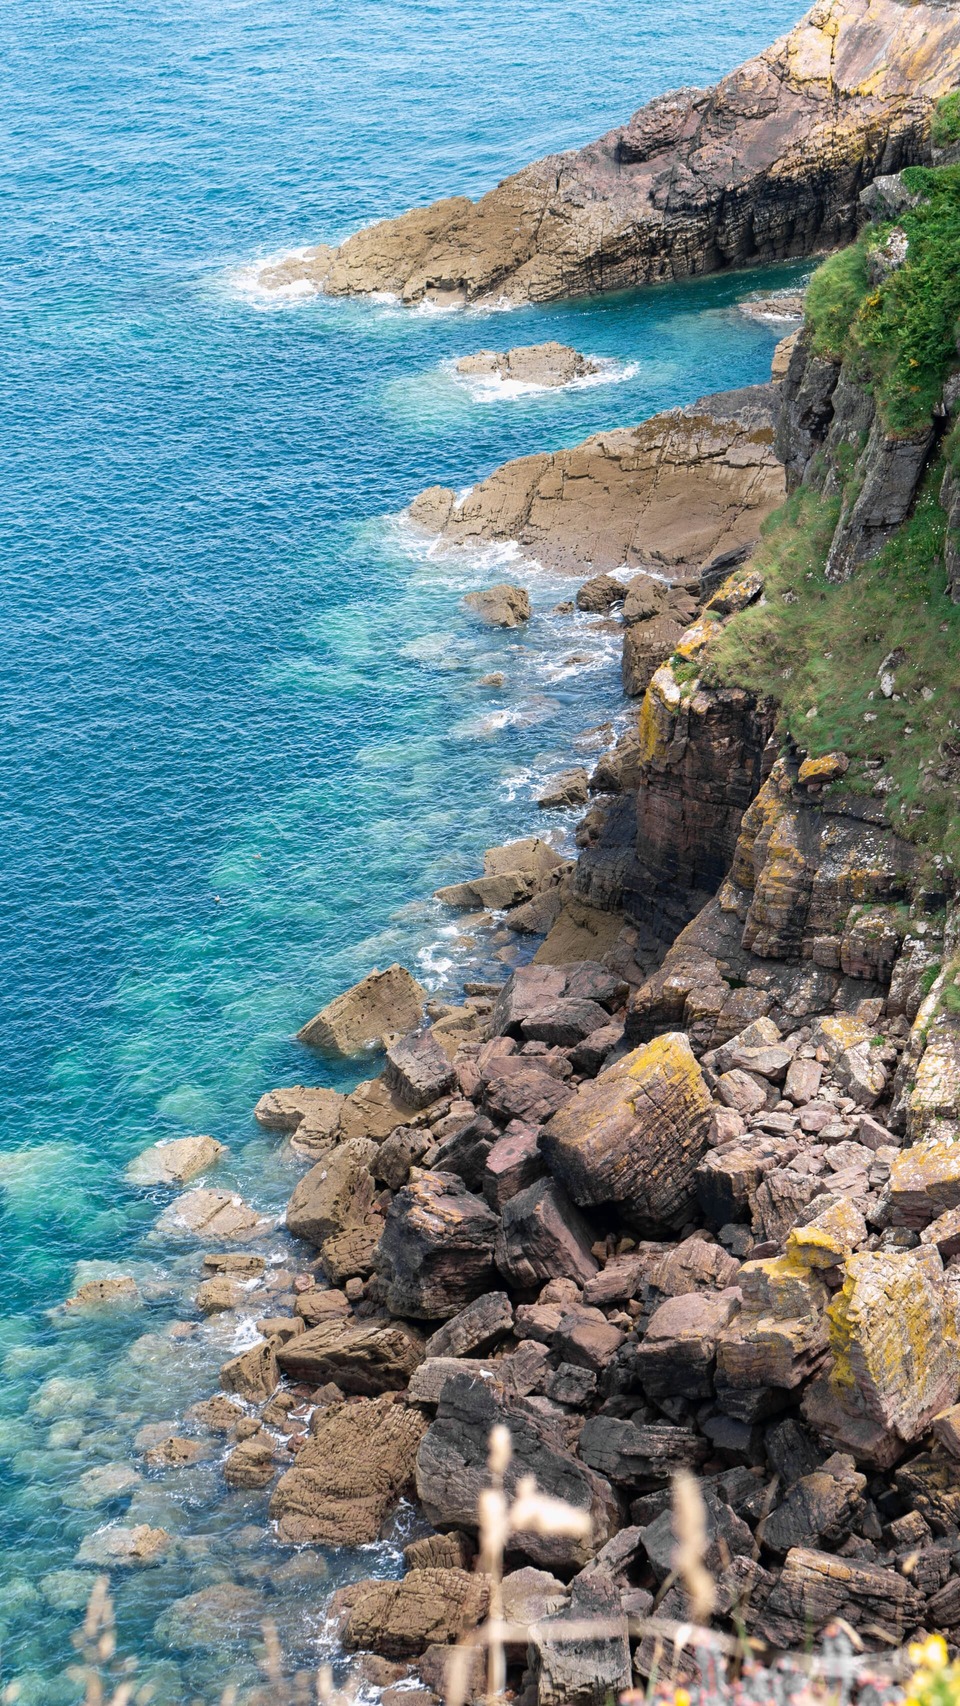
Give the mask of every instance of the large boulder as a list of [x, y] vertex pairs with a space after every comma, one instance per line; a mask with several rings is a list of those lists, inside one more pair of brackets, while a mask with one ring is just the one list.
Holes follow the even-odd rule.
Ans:
[[922, 1230], [946, 1211], [960, 1207], [960, 1146], [953, 1138], [927, 1138], [900, 1152], [893, 1160], [885, 1196], [892, 1225]]
[[394, 1315], [433, 1320], [449, 1319], [495, 1283], [494, 1250], [500, 1222], [483, 1201], [469, 1192], [461, 1179], [452, 1173], [426, 1172], [396, 1195], [389, 1209], [377, 1259], [378, 1270], [384, 1280], [387, 1307]]
[[592, 1253], [593, 1234], [585, 1221], [556, 1180], [543, 1178], [513, 1196], [503, 1205], [501, 1230], [496, 1243], [496, 1263], [511, 1285], [528, 1290], [554, 1278], [569, 1278], [582, 1285], [598, 1272], [598, 1263]]
[[260, 1098], [254, 1109], [254, 1116], [265, 1129], [297, 1134], [298, 1143], [315, 1147], [332, 1142], [338, 1133], [341, 1109], [344, 1102], [343, 1094], [328, 1088], [296, 1085], [268, 1091]]
[[424, 1109], [455, 1087], [456, 1075], [445, 1052], [431, 1030], [427, 1030], [402, 1039], [388, 1048], [383, 1075], [385, 1082], [406, 1104], [415, 1109]]
[[488, 1459], [490, 1429], [505, 1424], [511, 1435], [512, 1458], [504, 1481], [511, 1497], [521, 1476], [533, 1474], [541, 1491], [591, 1515], [592, 1537], [525, 1532], [512, 1538], [511, 1547], [545, 1568], [581, 1568], [618, 1526], [618, 1505], [608, 1482], [567, 1450], [554, 1423], [539, 1409], [536, 1400], [513, 1396], [497, 1380], [463, 1373], [448, 1377], [440, 1394], [437, 1415], [421, 1442], [417, 1463], [417, 1492], [428, 1520], [439, 1528], [458, 1528], [477, 1533], [477, 1500], [489, 1482]]
[[333, 1381], [343, 1392], [372, 1396], [388, 1391], [404, 1389], [413, 1371], [424, 1358], [424, 1346], [420, 1334], [404, 1323], [387, 1320], [354, 1320], [342, 1317], [335, 1317], [295, 1336], [277, 1350], [277, 1364], [289, 1377], [317, 1386]]
[[379, 1538], [386, 1516], [414, 1480], [417, 1448], [428, 1424], [420, 1411], [384, 1397], [334, 1405], [318, 1413], [310, 1437], [300, 1450], [293, 1467], [280, 1478], [271, 1501], [270, 1512], [280, 1540], [296, 1545], [350, 1546], [371, 1544]]
[[[627, 1624], [619, 1589], [605, 1572], [599, 1569], [582, 1573], [573, 1582], [568, 1606], [536, 1621], [531, 1631], [531, 1644], [535, 1658], [538, 1706], [604, 1706], [605, 1701], [618, 1699], [631, 1682], [630, 1653]], [[595, 1632], [586, 1632], [594, 1624]]]
[[575, 1202], [581, 1205], [613, 1203], [626, 1206], [642, 1220], [677, 1227], [689, 1219], [695, 1198], [695, 1168], [707, 1150], [712, 1130], [712, 1105], [709, 1091], [685, 1035], [672, 1032], [634, 1050], [592, 1082], [582, 1085], [574, 1098], [549, 1121], [540, 1141], [549, 1169], [559, 1178]]
[[500, 583], [489, 588], [467, 594], [463, 601], [466, 606], [477, 614], [481, 621], [490, 626], [513, 629], [531, 618], [531, 607], [529, 595], [526, 590], [507, 583]]
[[377, 1189], [368, 1166], [376, 1152], [374, 1143], [365, 1139], [353, 1139], [342, 1144], [315, 1164], [298, 1182], [288, 1204], [286, 1219], [289, 1232], [318, 1248], [325, 1240], [351, 1226], [361, 1223], [370, 1215]]
[[341, 1641], [348, 1651], [372, 1651], [392, 1659], [414, 1659], [433, 1644], [451, 1645], [483, 1621], [489, 1605], [489, 1584], [487, 1578], [461, 1569], [428, 1567], [411, 1569], [402, 1579], [393, 1581], [369, 1580], [351, 1584], [333, 1597], [332, 1616], [342, 1613]]
[[576, 379], [600, 373], [598, 364], [570, 347], [555, 341], [548, 341], [541, 344], [515, 347], [503, 352], [484, 350], [462, 357], [456, 363], [456, 372], [467, 377], [497, 377], [514, 383], [541, 388], [555, 388], [564, 386]]
[[411, 1032], [418, 1027], [427, 993], [404, 967], [394, 964], [382, 972], [375, 970], [330, 1002], [298, 1032], [298, 1040], [334, 1055], [347, 1057], [372, 1047], [379, 1047], [385, 1034]]

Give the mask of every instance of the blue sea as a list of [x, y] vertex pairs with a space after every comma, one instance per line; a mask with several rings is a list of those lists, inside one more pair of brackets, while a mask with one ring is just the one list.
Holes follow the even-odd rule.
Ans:
[[[143, 1468], [144, 1430], [216, 1389], [219, 1363], [253, 1335], [250, 1321], [203, 1322], [193, 1305], [200, 1251], [152, 1234], [165, 1197], [124, 1184], [128, 1160], [156, 1139], [207, 1131], [230, 1148], [215, 1178], [277, 1216], [302, 1165], [251, 1119], [256, 1098], [276, 1083], [356, 1081], [312, 1059], [292, 1034], [326, 999], [371, 967], [401, 959], [437, 990], [455, 992], [474, 951], [431, 892], [474, 871], [486, 845], [545, 826], [534, 801], [541, 781], [569, 763], [580, 732], [622, 718], [616, 635], [593, 619], [554, 613], [576, 585], [494, 552], [444, 557], [404, 529], [402, 509], [425, 484], [469, 485], [507, 457], [574, 441], [709, 391], [765, 379], [778, 328], [747, 320], [735, 305], [748, 291], [790, 282], [789, 269], [512, 313], [406, 311], [394, 305], [263, 295], [256, 262], [447, 193], [475, 194], [537, 155], [590, 140], [662, 89], [711, 80], [794, 22], [798, 0], [632, 0], [513, 0], [76, 0], [14, 5], [0, 4], [3, 468], [0, 1023], [4, 1058], [0, 1179], [4, 1272], [0, 1349], [0, 1680], [24, 1706], [79, 1698], [71, 1640], [95, 1571], [75, 1561], [84, 1537], [113, 1521], [165, 1527], [175, 1544], [162, 1566], [113, 1572], [119, 1643], [161, 1706], [255, 1685], [256, 1655], [223, 1617], [164, 1616], [177, 1599], [230, 1583], [252, 1629], [271, 1615], [291, 1665], [313, 1667], [326, 1651], [325, 1596], [339, 1580], [398, 1568], [395, 1544], [348, 1556], [280, 1553], [266, 1527], [267, 1494], [226, 1493], [218, 1459], [166, 1475]], [[603, 382], [550, 394], [464, 386], [450, 371], [459, 354], [557, 338], [609, 363]], [[523, 633], [490, 634], [461, 607], [462, 593], [510, 574], [531, 588], [535, 617]], [[101, 1316], [61, 1307], [78, 1282], [105, 1272], [136, 1276], [140, 1306]], [[283, 1269], [280, 1230], [264, 1246]]]

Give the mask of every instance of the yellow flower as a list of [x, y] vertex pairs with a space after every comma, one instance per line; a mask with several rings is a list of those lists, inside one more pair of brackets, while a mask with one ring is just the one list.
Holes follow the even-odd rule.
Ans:
[[910, 1644], [909, 1653], [910, 1660], [915, 1665], [941, 1669], [947, 1664], [948, 1654], [946, 1643], [941, 1635], [932, 1635], [923, 1642]]
[[691, 1706], [691, 1697], [688, 1691], [683, 1688], [676, 1688], [674, 1696], [673, 1706]]

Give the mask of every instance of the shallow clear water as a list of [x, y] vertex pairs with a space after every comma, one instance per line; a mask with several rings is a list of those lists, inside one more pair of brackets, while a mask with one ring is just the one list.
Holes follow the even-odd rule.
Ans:
[[[619, 709], [616, 637], [587, 619], [550, 613], [571, 585], [524, 568], [536, 616], [522, 636], [486, 634], [460, 608], [462, 591], [501, 576], [504, 558], [433, 558], [392, 519], [424, 484], [467, 485], [509, 455], [562, 444], [712, 390], [765, 378], [777, 329], [749, 322], [732, 306], [746, 290], [788, 279], [787, 271], [505, 315], [410, 313], [385, 305], [265, 301], [250, 284], [255, 257], [325, 238], [443, 192], [477, 192], [538, 153], [590, 139], [663, 87], [709, 80], [794, 21], [793, 0], [679, 0], [667, 19], [657, 3], [439, 1], [177, 0], [50, 0], [41, 8], [0, 4], [4, 287], [3, 487], [0, 1024], [5, 1063], [0, 1188], [5, 1274], [0, 1395], [0, 1620], [3, 1678], [19, 1677], [23, 1701], [71, 1700], [69, 1585], [45, 1579], [72, 1565], [81, 1538], [109, 1516], [161, 1522], [179, 1536], [173, 1563], [117, 1580], [122, 1642], [158, 1665], [159, 1700], [216, 1695], [230, 1664], [243, 1684], [247, 1660], [172, 1647], [152, 1626], [170, 1600], [219, 1579], [274, 1583], [268, 1604], [303, 1661], [314, 1659], [324, 1596], [309, 1573], [282, 1584], [264, 1526], [265, 1495], [224, 1495], [216, 1464], [153, 1479], [105, 1506], [77, 1508], [76, 1481], [93, 1463], [132, 1463], [136, 1430], [212, 1390], [237, 1324], [170, 1337], [170, 1322], [192, 1322], [198, 1255], [149, 1240], [163, 1198], [122, 1184], [126, 1161], [155, 1138], [208, 1130], [231, 1148], [219, 1175], [271, 1214], [281, 1210], [297, 1166], [250, 1116], [265, 1087], [322, 1076], [291, 1034], [334, 991], [374, 965], [400, 959], [453, 988], [464, 951], [429, 895], [475, 868], [482, 847], [537, 826], [536, 783], [568, 760], [574, 734]], [[557, 337], [617, 365], [610, 383], [537, 396], [470, 392], [448, 370], [459, 353]], [[140, 1310], [101, 1320], [56, 1311], [85, 1261], [141, 1276]], [[385, 1552], [321, 1561], [331, 1579], [392, 1565]], [[502, 691], [481, 684], [493, 668], [506, 675]]]

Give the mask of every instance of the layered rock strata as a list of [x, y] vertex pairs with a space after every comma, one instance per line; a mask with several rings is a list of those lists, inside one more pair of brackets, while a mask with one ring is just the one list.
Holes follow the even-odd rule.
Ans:
[[793, 30], [711, 88], [682, 90], [656, 98], [626, 122], [584, 149], [548, 157], [511, 176], [475, 203], [456, 196], [364, 229], [335, 249], [322, 246], [263, 269], [260, 282], [269, 289], [305, 279], [333, 295], [392, 292], [406, 302], [534, 302], [619, 290], [644, 283], [812, 253], [848, 241], [855, 235], [858, 192], [872, 179], [929, 157], [929, 121], [935, 100], [960, 82], [960, 22], [955, 7], [898, 0], [823, 0]]

